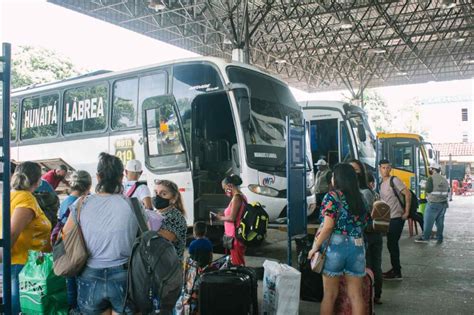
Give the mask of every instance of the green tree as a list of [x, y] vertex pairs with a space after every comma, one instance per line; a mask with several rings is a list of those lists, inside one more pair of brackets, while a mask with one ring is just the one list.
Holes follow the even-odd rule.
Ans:
[[372, 123], [376, 130], [376, 132], [391, 132], [391, 123], [393, 119], [393, 115], [388, 106], [380, 95], [375, 91], [371, 90], [367, 90], [363, 96], [363, 101], [362, 105], [363, 109], [368, 113], [369, 119]]
[[427, 137], [428, 133], [426, 129], [422, 123], [420, 114], [421, 110], [421, 103], [419, 99], [415, 97], [403, 104], [397, 112], [396, 120], [398, 123], [398, 129], [408, 133], [415, 133]]
[[83, 70], [77, 67], [67, 58], [58, 54], [51, 50], [39, 47], [25, 46], [14, 47], [12, 58], [12, 71], [11, 82], [12, 88], [16, 88], [36, 84], [51, 82], [79, 75]]

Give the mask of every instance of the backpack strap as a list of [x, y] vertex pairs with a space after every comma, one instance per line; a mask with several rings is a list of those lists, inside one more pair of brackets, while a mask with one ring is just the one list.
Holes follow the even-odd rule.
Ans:
[[133, 187], [130, 187], [126, 194], [127, 197], [131, 198], [136, 191], [139, 186], [143, 184], [146, 184], [146, 182], [138, 181], [134, 183], [135, 184], [131, 186]]
[[405, 206], [405, 205], [396, 188], [394, 182], [395, 176], [391, 176], [390, 179], [390, 186], [392, 189], [394, 194], [399, 202], [400, 205], [404, 210]]
[[141, 209], [141, 205], [139, 200], [135, 197], [131, 198], [125, 197], [124, 198], [131, 208], [134, 214], [138, 224], [140, 232], [141, 235], [149, 230], [145, 218]]

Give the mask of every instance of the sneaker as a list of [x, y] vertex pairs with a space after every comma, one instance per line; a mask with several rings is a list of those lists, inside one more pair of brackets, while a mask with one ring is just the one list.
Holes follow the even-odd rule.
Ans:
[[384, 276], [389, 275], [393, 273], [393, 269], [388, 270], [390, 271], [384, 272], [381, 274]]
[[403, 280], [401, 273], [395, 273], [394, 270], [391, 274], [384, 276], [383, 275], [384, 280], [388, 280], [390, 281], [394, 280], [398, 281]]
[[418, 243], [429, 243], [429, 241], [424, 239], [425, 238], [421, 237], [414, 240], [416, 241], [413, 242]]

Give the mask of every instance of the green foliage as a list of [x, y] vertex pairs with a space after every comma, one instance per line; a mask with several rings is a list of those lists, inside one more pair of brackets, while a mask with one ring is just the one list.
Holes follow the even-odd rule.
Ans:
[[363, 101], [363, 107], [365, 111], [366, 111], [376, 130], [376, 132], [391, 132], [391, 124], [394, 116], [383, 99], [376, 91], [371, 90], [367, 90], [364, 94]]
[[82, 71], [72, 64], [70, 60], [48, 49], [29, 46], [18, 46], [14, 48], [12, 59], [12, 71], [11, 82], [12, 88], [16, 88], [36, 84], [51, 82], [79, 75]]

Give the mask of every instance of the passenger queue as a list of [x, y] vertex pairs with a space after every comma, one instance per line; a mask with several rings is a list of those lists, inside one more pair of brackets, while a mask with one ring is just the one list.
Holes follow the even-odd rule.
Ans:
[[[70, 314], [133, 314], [139, 311], [127, 298], [127, 280], [130, 275], [129, 262], [140, 225], [128, 197], [138, 197], [147, 226], [172, 244], [180, 264], [184, 263], [187, 227], [181, 194], [177, 185], [169, 180], [156, 180], [153, 196], [145, 183], [139, 181], [142, 170], [141, 162], [137, 160], [129, 161], [125, 167], [117, 157], [102, 152], [98, 159], [95, 193], [90, 193], [92, 183], [91, 174], [81, 170], [73, 172], [67, 182], [65, 178], [67, 167], [61, 166], [41, 176], [41, 166], [33, 162], [24, 162], [18, 165], [12, 175], [11, 207], [12, 247], [12, 302], [14, 315], [21, 312], [19, 276], [28, 259], [28, 251], [51, 252], [60, 232], [66, 240], [72, 225], [79, 223], [88, 253], [87, 264], [73, 277], [67, 277], [67, 301]], [[338, 164], [329, 172], [324, 160], [319, 160], [317, 166], [322, 166], [324, 186], [328, 186], [328, 193], [321, 199], [321, 225], [308, 256], [309, 260], [317, 253], [325, 252], [325, 259], [322, 269], [324, 296], [321, 306], [321, 314], [333, 314], [341, 287], [340, 277], [344, 278], [344, 284], [353, 314], [366, 314], [368, 305], [364, 295], [364, 277], [373, 272], [375, 277], [375, 303], [381, 303], [382, 280], [402, 280], [399, 258], [400, 254], [398, 243], [404, 224], [410, 214], [410, 191], [400, 182], [390, 176], [390, 161], [381, 159], [379, 166], [382, 177], [380, 196], [374, 191], [375, 177], [366, 171], [364, 164], [355, 159], [347, 164]], [[236, 266], [245, 265], [245, 244], [236, 237], [236, 229], [239, 224], [247, 202], [239, 187], [242, 181], [238, 175], [231, 175], [224, 178], [221, 183], [223, 191], [230, 199], [229, 205], [223, 213], [215, 214], [214, 220], [224, 221], [224, 245], [230, 254], [229, 263]], [[438, 228], [438, 243], [442, 242], [443, 221], [447, 203], [447, 186], [443, 177], [439, 178], [439, 166], [432, 164], [431, 169], [434, 173], [427, 189], [429, 205], [425, 221], [425, 233], [418, 241], [428, 242], [434, 221]], [[54, 227], [40, 206], [36, 192], [43, 182], [55, 188], [62, 181], [71, 189], [69, 196], [63, 200], [57, 212], [58, 222]], [[195, 242], [191, 243], [189, 252], [202, 270], [212, 264], [212, 246], [205, 236], [207, 225], [203, 222], [197, 222], [194, 227]], [[386, 227], [388, 247], [393, 268], [382, 275], [382, 231], [373, 223], [382, 219], [376, 205], [380, 206], [380, 198], [390, 211], [389, 220]], [[405, 196], [404, 201], [400, 203], [400, 195]]]

